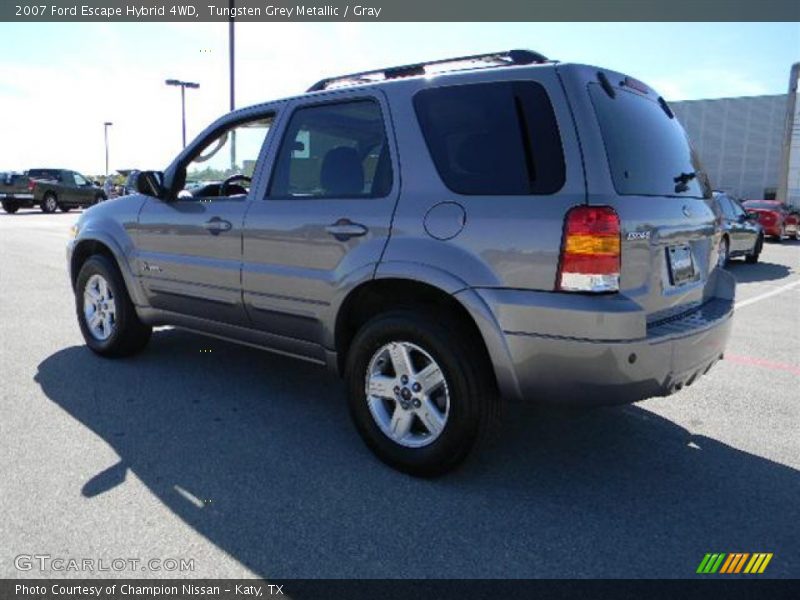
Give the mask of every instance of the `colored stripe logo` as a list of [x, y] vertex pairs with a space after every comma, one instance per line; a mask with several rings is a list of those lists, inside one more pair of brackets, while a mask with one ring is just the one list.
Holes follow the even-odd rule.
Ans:
[[773, 557], [773, 553], [707, 553], [697, 568], [696, 573], [701, 574], [737, 574], [741, 573], [748, 574], [760, 574], [764, 572], [767, 566]]

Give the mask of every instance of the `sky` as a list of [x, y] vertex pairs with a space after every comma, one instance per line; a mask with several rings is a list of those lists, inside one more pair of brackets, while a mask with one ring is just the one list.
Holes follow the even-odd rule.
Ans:
[[[104, 121], [109, 121], [110, 170], [130, 168], [164, 169], [181, 148], [180, 90], [163, 84], [169, 78], [200, 82], [200, 89], [187, 91], [187, 135], [189, 140], [228, 109], [228, 23], [58, 23], [1, 23], [0, 28], [0, 171], [52, 166], [77, 170], [94, 177], [105, 171]], [[530, 48], [560, 61], [593, 64], [620, 71], [649, 83], [668, 100], [677, 100], [787, 93], [790, 64], [800, 61], [800, 23], [240, 23], [236, 25], [236, 105], [240, 107], [301, 93], [315, 81], [331, 75], [447, 57], [516, 48]]]

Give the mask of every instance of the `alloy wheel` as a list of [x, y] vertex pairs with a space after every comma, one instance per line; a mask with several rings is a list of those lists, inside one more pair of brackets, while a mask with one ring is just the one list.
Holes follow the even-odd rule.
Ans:
[[83, 307], [85, 322], [92, 336], [99, 341], [105, 341], [111, 336], [117, 324], [115, 299], [111, 289], [104, 277], [98, 274], [94, 274], [88, 279], [84, 291], [84, 302]]
[[450, 394], [443, 371], [431, 355], [417, 345], [403, 341], [393, 341], [382, 346], [375, 352], [368, 365], [365, 381], [365, 393], [371, 416], [384, 434], [394, 442], [406, 447], [417, 448], [426, 446], [437, 440], [446, 427], [450, 412]]

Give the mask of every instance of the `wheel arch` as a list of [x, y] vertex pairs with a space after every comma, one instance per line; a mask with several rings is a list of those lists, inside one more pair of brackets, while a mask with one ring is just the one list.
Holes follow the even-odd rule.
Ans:
[[110, 259], [117, 267], [122, 275], [128, 292], [134, 305], [143, 305], [144, 301], [138, 288], [135, 283], [135, 278], [124, 255], [113, 241], [98, 236], [79, 239], [74, 245], [70, 259], [70, 280], [74, 291], [80, 268], [93, 255], [103, 255]]
[[499, 325], [488, 307], [478, 294], [458, 279], [435, 269], [430, 274], [420, 265], [406, 265], [415, 272], [413, 277], [404, 268], [379, 271], [375, 276], [352, 287], [337, 306], [331, 342], [336, 351], [337, 369], [342, 374], [350, 345], [359, 327], [381, 312], [404, 307], [424, 307], [438, 314], [444, 314], [455, 319], [464, 326], [467, 333], [475, 342], [487, 361], [496, 388], [502, 396], [517, 399], [520, 395], [509, 352]]

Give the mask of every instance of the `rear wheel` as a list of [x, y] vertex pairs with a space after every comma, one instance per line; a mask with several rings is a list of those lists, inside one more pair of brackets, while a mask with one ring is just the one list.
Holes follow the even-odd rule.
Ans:
[[2, 201], [2, 207], [5, 212], [9, 214], [13, 214], [17, 212], [20, 206], [14, 202], [6, 201]]
[[140, 321], [128, 294], [122, 277], [116, 265], [106, 256], [96, 255], [89, 258], [83, 265], [79, 273], [75, 287], [77, 316], [82, 334], [89, 348], [98, 354], [109, 357], [118, 357], [131, 355], [143, 349], [149, 340], [152, 329]]
[[52, 213], [56, 211], [59, 206], [56, 195], [52, 193], [47, 193], [44, 197], [41, 204], [41, 208], [42, 212], [47, 213]]
[[763, 236], [759, 235], [756, 241], [753, 251], [745, 257], [745, 261], [750, 264], [754, 264], [758, 262], [763, 246]]
[[498, 399], [486, 360], [477, 349], [479, 345], [462, 333], [463, 327], [447, 318], [435, 318], [410, 310], [398, 310], [375, 317], [363, 326], [356, 335], [347, 358], [346, 377], [351, 416], [363, 440], [380, 459], [392, 467], [416, 476], [436, 476], [453, 469], [465, 459], [496, 407]]

